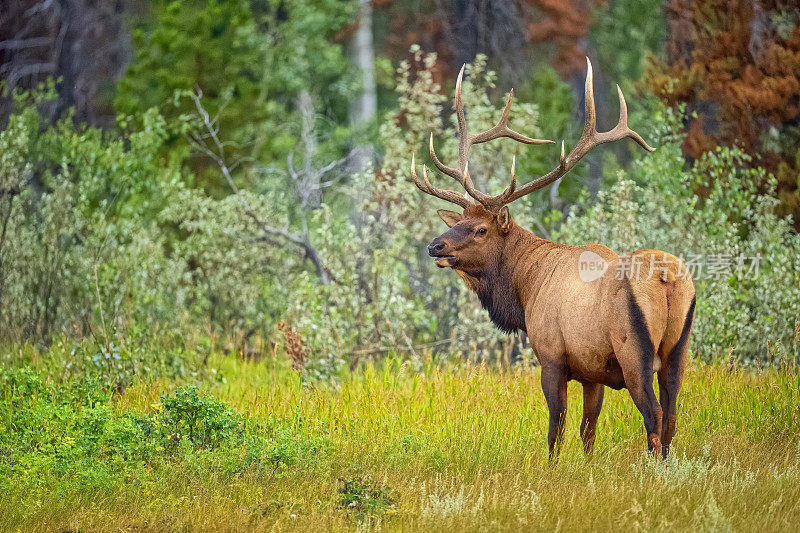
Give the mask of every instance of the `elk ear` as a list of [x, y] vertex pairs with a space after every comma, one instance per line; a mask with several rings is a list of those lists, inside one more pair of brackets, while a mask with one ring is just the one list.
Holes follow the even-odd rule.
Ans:
[[440, 217], [445, 223], [449, 227], [451, 227], [458, 223], [462, 218], [462, 214], [452, 211], [440, 209], [437, 212]]
[[507, 233], [511, 229], [512, 219], [509, 210], [507, 206], [503, 206], [499, 211], [497, 215], [498, 226], [502, 233]]

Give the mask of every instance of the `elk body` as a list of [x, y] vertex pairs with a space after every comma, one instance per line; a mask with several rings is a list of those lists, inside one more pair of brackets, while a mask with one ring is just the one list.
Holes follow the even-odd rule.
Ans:
[[[643, 418], [649, 450], [666, 457], [675, 429], [678, 394], [687, 360], [688, 343], [695, 311], [695, 289], [685, 264], [671, 254], [656, 250], [640, 250], [621, 256], [601, 244], [569, 246], [541, 238], [514, 223], [507, 204], [562, 177], [595, 145], [630, 137], [647, 150], [654, 150], [628, 126], [625, 100], [619, 88], [620, 118], [616, 127], [607, 132], [596, 132], [591, 66], [589, 62], [585, 90], [585, 126], [580, 141], [567, 156], [562, 145], [560, 164], [551, 172], [517, 188], [513, 162], [509, 188], [495, 197], [477, 190], [468, 172], [468, 154], [472, 145], [505, 136], [530, 145], [552, 142], [525, 137], [507, 127], [513, 91], [498, 124], [484, 133], [469, 134], [460, 97], [463, 67], [456, 84], [456, 109], [460, 135], [458, 167], [449, 167], [438, 161], [431, 138], [430, 153], [437, 168], [461, 184], [467, 194], [432, 187], [423, 166], [423, 181], [418, 178], [412, 157], [412, 176], [420, 190], [463, 207], [462, 213], [442, 210], [438, 213], [450, 229], [430, 243], [427, 250], [441, 268], [452, 268], [476, 294], [495, 325], [506, 332], [525, 331], [541, 366], [541, 382], [550, 415], [548, 441], [551, 459], [557, 454], [564, 431], [567, 383], [574, 379], [583, 385], [583, 415], [580, 431], [586, 453], [592, 452], [605, 386], [628, 390]], [[654, 394], [653, 373], [658, 375], [659, 398]]]

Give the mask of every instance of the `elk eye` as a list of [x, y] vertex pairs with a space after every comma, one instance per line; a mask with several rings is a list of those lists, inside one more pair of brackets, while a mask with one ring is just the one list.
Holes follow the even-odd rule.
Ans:
[[486, 234], [487, 233], [487, 229], [484, 227], [477, 229], [477, 234], [482, 236]]

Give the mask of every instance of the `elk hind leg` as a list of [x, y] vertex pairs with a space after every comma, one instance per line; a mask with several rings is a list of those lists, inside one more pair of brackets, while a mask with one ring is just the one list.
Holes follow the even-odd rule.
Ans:
[[580, 428], [580, 432], [583, 444], [584, 450], [587, 456], [591, 457], [594, 448], [596, 425], [602, 406], [604, 394], [604, 386], [599, 383], [583, 383], [583, 415]]
[[617, 359], [621, 367], [625, 384], [637, 408], [642, 415], [647, 435], [648, 449], [657, 457], [661, 452], [662, 410], [661, 406], [656, 398], [653, 386], [653, 364], [655, 356], [655, 347], [649, 332], [645, 318], [632, 293], [629, 298], [629, 313], [628, 330], [621, 341], [612, 342]]
[[679, 338], [671, 347], [662, 345], [662, 349], [669, 348], [669, 352], [666, 361], [658, 373], [658, 378], [660, 402], [663, 409], [664, 422], [661, 435], [662, 457], [667, 458], [670, 445], [674, 435], [677, 416], [677, 398], [682, 382], [688, 355], [688, 343], [695, 311], [695, 299], [693, 298], [685, 318]]

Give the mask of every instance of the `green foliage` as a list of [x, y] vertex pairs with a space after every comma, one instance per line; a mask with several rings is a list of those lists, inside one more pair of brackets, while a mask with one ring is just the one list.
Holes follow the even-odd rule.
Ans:
[[163, 394], [146, 412], [120, 410], [116, 408], [112, 389], [95, 377], [68, 380], [58, 386], [45, 379], [46, 374], [27, 366], [9, 368], [0, 373], [0, 479], [0, 489], [5, 490], [19, 482], [32, 486], [66, 482], [72, 490], [82, 491], [118, 488], [128, 480], [148, 470], [157, 469], [171, 461], [181, 461], [189, 470], [202, 471], [218, 468], [230, 476], [241, 472], [262, 473], [268, 477], [284, 476], [300, 462], [311, 463], [325, 450], [322, 438], [306, 439], [280, 421], [274, 426], [249, 422], [226, 404], [191, 384]]
[[[124, 529], [134, 527], [165, 529], [237, 529], [339, 530], [382, 526], [412, 530], [465, 530], [491, 523], [502, 529], [584, 529], [653, 528], [667, 517], [672, 528], [691, 530], [701, 527], [789, 529], [797, 522], [794, 503], [800, 500], [800, 442], [796, 431], [800, 381], [796, 368], [746, 370], [734, 365], [711, 366], [695, 361], [685, 373], [672, 457], [660, 464], [647, 457], [640, 413], [626, 391], [607, 391], [593, 461], [585, 460], [579, 436], [581, 398], [570, 389], [564, 447], [559, 463], [548, 464], [546, 407], [538, 370], [520, 366], [510, 371], [487, 365], [427, 363], [419, 373], [397, 359], [341, 374], [339, 384], [305, 387], [283, 361], [248, 362], [214, 353], [209, 359], [228, 379], [186, 386], [183, 380], [136, 378], [126, 390], [113, 392], [94, 379], [62, 379], [42, 349], [26, 369], [5, 363], [17, 350], [1, 351], [0, 382], [0, 530]], [[213, 440], [193, 442], [183, 431], [175, 444], [176, 426], [168, 423], [178, 413], [197, 423], [230, 427]], [[51, 354], [69, 362], [71, 355], [54, 348]], [[203, 361], [196, 361], [188, 373], [203, 373]]]
[[199, 388], [195, 384], [179, 388], [174, 394], [163, 394], [160, 399], [160, 406], [156, 407], [158, 414], [156, 418], [156, 423], [160, 430], [167, 433], [172, 444], [176, 446], [183, 436], [188, 437], [190, 443], [195, 446], [210, 447], [217, 447], [222, 442], [230, 438], [241, 423], [240, 419], [232, 412], [230, 408], [218, 400], [201, 395]]
[[[172, 147], [165, 152], [170, 138], [186, 128], [172, 129], [154, 108], [142, 114], [140, 128], [130, 122], [118, 135], [72, 124], [70, 116], [48, 126], [38, 110], [53, 98], [52, 88], [14, 95], [16, 109], [0, 136], [0, 191], [12, 191], [0, 200], [0, 339], [49, 341], [63, 333], [96, 340], [94, 351], [85, 358], [103, 360], [95, 366], [124, 365], [133, 373], [137, 347], [124, 339], [166, 324], [185, 331], [198, 321], [248, 331], [271, 328], [272, 321], [284, 311], [286, 299], [282, 284], [269, 285], [267, 279], [286, 265], [264, 259], [264, 249], [237, 236], [252, 233], [252, 221], [244, 215], [233, 197], [218, 201], [185, 186], [181, 163], [188, 151]], [[252, 206], [264, 209], [265, 199], [251, 198]], [[237, 277], [245, 277], [247, 283], [233, 284]], [[289, 268], [298, 264], [285, 255]]]
[[348, 514], [360, 522], [367, 522], [379, 519], [385, 514], [391, 512], [396, 512], [396, 502], [391, 488], [382, 486], [377, 482], [361, 475], [355, 475], [347, 479], [340, 479], [341, 486], [338, 490], [341, 496], [338, 504], [346, 510]]
[[[310, 91], [322, 105], [324, 114], [333, 120], [327, 124], [329, 133], [346, 122], [346, 109], [355, 85], [349, 63], [340, 44], [332, 42], [333, 34], [353, 19], [355, 2], [294, 0], [277, 4], [273, 2], [202, 0], [182, 1], [158, 0], [153, 2], [151, 15], [137, 24], [133, 34], [137, 56], [117, 86], [116, 110], [136, 120], [141, 110], [156, 106], [170, 122], [194, 112], [194, 103], [180, 94], [198, 88], [204, 92], [204, 103], [211, 115], [217, 117], [220, 136], [226, 139], [230, 160], [245, 159], [269, 164], [276, 160], [283, 160], [296, 143], [296, 132], [288, 127], [296, 95], [303, 90]], [[222, 191], [212, 169], [196, 182], [218, 194]], [[199, 171], [204, 165], [197, 159], [192, 165]]]
[[602, 71], [607, 79], [625, 81], [637, 81], [642, 77], [647, 57], [662, 50], [667, 37], [666, 32], [667, 26], [664, 14], [664, 8], [659, 0], [618, 0], [609, 2], [593, 12], [593, 23], [590, 29], [590, 40], [598, 52]]
[[[58, 388], [45, 382], [29, 367], [4, 371], [0, 377], [4, 392], [0, 401], [0, 447], [6, 451], [6, 461], [0, 461], [0, 483], [6, 491], [20, 475], [41, 484], [66, 475], [75, 478], [78, 488], [87, 490], [116, 487], [112, 472], [126, 469], [125, 462], [140, 460], [146, 444], [136, 430], [135, 417], [126, 416], [114, 417], [109, 406], [110, 395], [101, 387], [98, 380], [75, 381]], [[92, 458], [109, 455], [112, 459], [99, 465], [92, 465]]]
[[[175, 230], [176, 234], [170, 243], [170, 266], [180, 277], [174, 280], [166, 279], [164, 284], [152, 293], [155, 298], [160, 294], [172, 294], [174, 299], [170, 302], [177, 314], [181, 314], [193, 322], [198, 321], [213, 324], [213, 328], [230, 328], [237, 332], [268, 332], [285, 311], [287, 304], [287, 284], [274, 282], [285, 270], [302, 271], [304, 266], [302, 260], [276, 246], [269, 246], [256, 241], [259, 233], [252, 221], [242, 212], [240, 204], [233, 195], [217, 201], [200, 190], [186, 188], [176, 192], [170, 205], [161, 212], [161, 223]], [[252, 208], [258, 212], [271, 212], [275, 202], [272, 197], [245, 193]], [[285, 220], [277, 214], [271, 222], [278, 225]]]
[[256, 24], [248, 1], [223, 2], [213, 0], [184, 2], [170, 1], [153, 2], [152, 21], [142, 21], [133, 33], [137, 56], [118, 85], [116, 107], [121, 113], [132, 114], [140, 110], [158, 106], [170, 100], [176, 90], [192, 90], [196, 84], [217, 98], [227, 90], [235, 91], [242, 104], [253, 106], [257, 121], [265, 110], [263, 106], [255, 106], [259, 95], [258, 82], [262, 75], [258, 68], [263, 64], [256, 32]]
[[178, 151], [169, 158], [158, 155], [168, 136], [165, 123], [157, 113], [150, 111], [142, 114], [143, 129], [127, 132], [119, 138], [104, 135], [100, 130], [75, 126], [68, 115], [52, 125], [46, 124], [37, 109], [53, 98], [52, 88], [29, 93], [15, 92], [15, 112], [9, 117], [8, 126], [0, 134], [0, 190], [13, 192], [4, 195], [0, 204], [0, 219], [3, 230], [0, 242], [0, 329], [5, 338], [45, 338], [54, 333], [72, 330], [86, 336], [94, 325], [96, 302], [104, 301], [107, 309], [138, 308], [145, 313], [156, 310], [145, 301], [133, 299], [161, 265], [163, 240], [154, 223], [180, 176], [177, 166]]

